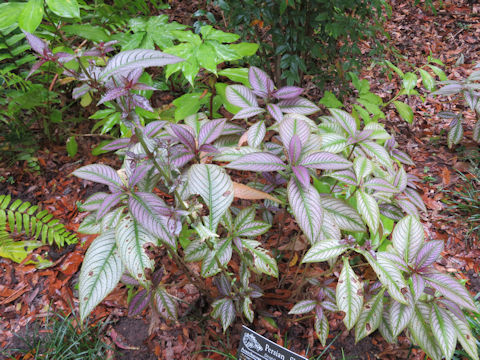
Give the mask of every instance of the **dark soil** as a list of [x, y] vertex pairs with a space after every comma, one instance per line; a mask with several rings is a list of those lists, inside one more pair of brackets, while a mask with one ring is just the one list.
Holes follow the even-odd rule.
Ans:
[[119, 349], [117, 360], [156, 360], [157, 358], [145, 343], [148, 338], [148, 324], [143, 319], [123, 318], [113, 326], [114, 330], [126, 340], [126, 345], [129, 347], [137, 347], [139, 350], [125, 349]]

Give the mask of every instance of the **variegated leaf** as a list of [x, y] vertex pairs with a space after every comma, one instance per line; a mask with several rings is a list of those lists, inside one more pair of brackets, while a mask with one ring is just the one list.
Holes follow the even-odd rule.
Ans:
[[232, 323], [236, 316], [236, 312], [235, 307], [232, 300], [227, 298], [222, 298], [212, 303], [213, 310], [211, 314], [213, 318], [219, 318], [221, 322], [224, 333], [228, 328]]
[[434, 360], [441, 360], [442, 356], [440, 349], [433, 335], [429, 325], [429, 318], [430, 308], [427, 304], [421, 303], [417, 303], [413, 308], [412, 317], [408, 326], [409, 331], [415, 342], [419, 346]]
[[266, 133], [266, 129], [264, 121], [263, 120], [258, 122], [251, 126], [247, 132], [248, 145], [254, 148], [259, 148], [260, 145], [263, 141]]
[[316, 316], [314, 321], [315, 331], [323, 347], [324, 345], [325, 347], [328, 338], [329, 332], [329, 323], [327, 318], [324, 314], [320, 319]]
[[424, 234], [423, 227], [419, 220], [410, 215], [400, 220], [395, 227], [392, 234], [392, 242], [394, 247], [406, 262], [412, 262], [415, 258], [416, 255], [424, 243]]
[[370, 189], [376, 191], [390, 193], [397, 193], [398, 191], [396, 187], [387, 181], [383, 179], [379, 178], [372, 178], [364, 182], [364, 186], [366, 189]]
[[254, 313], [252, 309], [251, 308], [252, 302], [250, 298], [251, 297], [246, 297], [243, 302], [242, 309], [245, 316], [249, 322], [253, 322], [254, 318]]
[[328, 239], [326, 240], [318, 241], [311, 247], [303, 258], [302, 263], [320, 262], [329, 260], [338, 256], [345, 252], [348, 248], [348, 246], [341, 244], [339, 240], [333, 239]]
[[362, 156], [360, 157], [355, 158], [353, 166], [357, 180], [359, 182], [371, 174], [373, 170], [373, 166], [372, 162], [368, 159]]
[[72, 174], [80, 178], [107, 185], [118, 191], [125, 186], [115, 170], [109, 166], [101, 164], [91, 164], [82, 167], [74, 171]]
[[384, 290], [381, 290], [366, 303], [361, 313], [355, 326], [355, 342], [359, 341], [373, 332], [379, 327], [383, 311]]
[[190, 243], [185, 250], [185, 261], [190, 262], [194, 262], [203, 260], [209, 251], [208, 247], [204, 241], [196, 240]]
[[253, 108], [258, 107], [258, 103], [256, 98], [252, 91], [248, 88], [242, 85], [230, 85], [226, 87], [225, 94], [228, 101], [232, 104], [239, 107], [244, 108]]
[[226, 123], [226, 119], [218, 119], [207, 122], [203, 125], [200, 130], [198, 136], [198, 141], [199, 145], [206, 144], [210, 144], [214, 142], [222, 133]]
[[319, 238], [322, 225], [323, 213], [320, 196], [315, 188], [309, 184], [308, 186], [303, 187], [293, 178], [288, 182], [287, 193], [289, 202], [296, 220], [302, 230], [313, 245]]
[[250, 66], [248, 73], [248, 77], [250, 84], [254, 90], [257, 94], [259, 96], [266, 98], [269, 94], [273, 92], [274, 88], [274, 84], [273, 82], [266, 72], [254, 66]]
[[332, 153], [326, 152], [316, 152], [306, 156], [300, 161], [300, 165], [310, 168], [324, 170], [342, 170], [350, 168], [352, 165], [352, 163], [341, 156]]
[[124, 267], [117, 251], [114, 229], [100, 234], [92, 243], [86, 253], [79, 276], [79, 282], [80, 317], [83, 322], [89, 314], [117, 285], [124, 271]]
[[454, 279], [447, 274], [437, 273], [430, 273], [423, 276], [427, 283], [444, 296], [455, 303], [459, 306], [466, 309], [476, 312], [478, 312], [478, 308], [476, 307], [471, 295], [463, 286]]
[[155, 291], [155, 302], [156, 308], [159, 314], [164, 318], [168, 320], [177, 320], [178, 316], [177, 311], [177, 305], [175, 300], [166, 290], [161, 287], [157, 287]]
[[458, 340], [464, 349], [472, 359], [478, 359], [479, 357], [478, 351], [477, 342], [471, 331], [469, 324], [464, 322], [453, 314], [449, 314], [457, 336]]
[[365, 141], [359, 144], [365, 152], [372, 160], [377, 162], [384, 166], [384, 167], [389, 168], [392, 166], [392, 162], [391, 158], [386, 149], [375, 142], [371, 141]]
[[461, 119], [456, 118], [451, 122], [449, 131], [447, 137], [447, 143], [449, 148], [452, 148], [454, 144], [455, 145], [458, 144], [463, 137], [463, 128], [462, 124]]
[[345, 111], [338, 109], [333, 108], [329, 108], [329, 110], [336, 122], [337, 123], [346, 131], [348, 135], [353, 136], [354, 136], [357, 131], [357, 126], [356, 121], [350, 114]]
[[278, 266], [275, 260], [265, 249], [258, 247], [259, 243], [255, 241], [244, 239], [242, 239], [242, 243], [252, 254], [254, 258], [254, 265], [257, 270], [263, 273], [271, 276], [278, 277]]
[[266, 108], [270, 114], [278, 123], [282, 121], [284, 117], [282, 112], [279, 106], [275, 104], [270, 103], [266, 105]]
[[232, 253], [231, 238], [222, 240], [215, 242], [214, 248], [209, 250], [202, 263], [201, 271], [201, 275], [205, 277], [213, 276], [220, 272], [222, 267], [226, 266], [231, 259]]
[[346, 138], [342, 135], [331, 133], [321, 134], [321, 149], [324, 151], [332, 153], [339, 153], [343, 151], [346, 147], [347, 146], [347, 142]]
[[291, 99], [286, 99], [279, 101], [278, 105], [282, 111], [282, 112], [287, 113], [292, 113], [304, 115], [310, 115], [315, 113], [321, 110], [314, 103], [304, 98], [299, 97]]
[[343, 257], [343, 268], [340, 275], [336, 289], [336, 298], [338, 309], [344, 312], [345, 316], [343, 320], [346, 327], [349, 331], [354, 326], [361, 313], [363, 302], [363, 284], [351, 268], [347, 258]]
[[285, 117], [283, 121], [279, 125], [279, 129], [280, 137], [284, 145], [284, 146], [288, 147], [290, 143], [293, 136], [297, 135], [303, 147], [305, 145], [310, 135], [310, 128], [308, 124], [303, 120], [299, 118]]
[[255, 106], [253, 107], [249, 107], [243, 108], [236, 113], [232, 119], [246, 119], [262, 113], [266, 111], [262, 108]]
[[392, 301], [389, 307], [389, 317], [393, 336], [396, 337], [406, 328], [409, 323], [412, 316], [413, 310], [412, 305], [408, 305], [402, 304], [396, 301]]
[[456, 345], [457, 339], [456, 332], [452, 321], [446, 310], [437, 306], [434, 302], [430, 312], [430, 323], [432, 332], [438, 343], [444, 355], [447, 360], [451, 359], [454, 350]]
[[322, 196], [322, 207], [326, 212], [332, 216], [335, 222], [339, 227], [340, 229], [348, 231], [361, 232], [365, 231], [365, 227], [363, 222], [360, 216], [356, 210], [344, 201], [330, 196]]
[[317, 305], [317, 301], [315, 300], [302, 300], [293, 306], [291, 310], [290, 309], [289, 314], [304, 314], [309, 312], [313, 310]]
[[282, 160], [278, 157], [270, 153], [264, 152], [257, 152], [253, 153], [247, 154], [237, 159], [226, 165], [227, 169], [228, 168], [239, 170], [256, 171], [262, 172], [263, 171], [274, 171], [285, 170], [286, 166]]
[[128, 271], [136, 280], [146, 288], [147, 288], [149, 284], [146, 275], [146, 269], [153, 270], [154, 265], [154, 261], [150, 259], [146, 251], [147, 244], [157, 245], [157, 239], [143, 228], [139, 223], [130, 216], [125, 216], [120, 222], [116, 229], [116, 241], [119, 255]]
[[480, 120], [477, 120], [473, 128], [473, 132], [472, 137], [475, 142], [480, 143]]
[[370, 195], [359, 189], [356, 193], [357, 209], [363, 219], [367, 224], [372, 235], [376, 234], [379, 225], [380, 215], [378, 205], [374, 198]]
[[219, 154], [215, 154], [214, 159], [215, 161], [226, 162], [230, 162], [242, 157], [243, 156], [247, 154], [252, 153], [258, 152], [258, 149], [250, 147], [244, 146], [242, 147], [222, 147], [217, 150], [219, 150]]
[[233, 200], [233, 184], [230, 178], [222, 168], [216, 165], [208, 164], [195, 164], [190, 167], [188, 174], [188, 183], [189, 189], [192, 194], [199, 194], [203, 199], [209, 210], [209, 214], [207, 218], [207, 225], [212, 231], [216, 231], [217, 226], [222, 216], [226, 212]]

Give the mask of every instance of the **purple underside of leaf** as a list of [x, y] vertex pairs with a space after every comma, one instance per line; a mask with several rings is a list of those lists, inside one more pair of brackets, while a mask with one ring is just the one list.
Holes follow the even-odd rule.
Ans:
[[116, 189], [121, 189], [123, 185], [122, 181], [115, 170], [107, 165], [99, 164], [91, 164], [83, 167], [74, 171], [72, 174], [80, 178], [107, 185]]
[[451, 301], [446, 299], [441, 299], [440, 302], [444, 304], [447, 308], [449, 310], [456, 316], [461, 320], [466, 323], [468, 321], [460, 307], [458, 305]]
[[219, 151], [214, 145], [208, 144], [204, 144], [200, 146], [199, 150], [200, 152], [213, 153], [219, 153]]
[[154, 121], [146, 125], [144, 129], [144, 133], [147, 137], [151, 138], [159, 134], [168, 123], [167, 121], [163, 121], [159, 120], [160, 121]]
[[182, 167], [195, 157], [195, 155], [190, 152], [190, 151], [186, 149], [185, 148], [183, 152], [176, 153], [172, 159], [172, 163], [176, 166], [180, 168]]
[[275, 104], [267, 104], [266, 108], [270, 114], [277, 122], [281, 122], [283, 119], [283, 114], [280, 108]]
[[249, 68], [249, 72], [248, 76], [250, 84], [254, 90], [259, 96], [266, 97], [274, 90], [274, 86], [273, 82], [267, 74], [262, 70], [256, 67], [252, 66]]
[[291, 99], [296, 98], [302, 94], [303, 90], [304, 89], [299, 87], [293, 86], [286, 86], [276, 90], [273, 94], [273, 96], [278, 99]]
[[26, 37], [26, 38], [32, 49], [40, 55], [43, 56], [45, 51], [49, 49], [47, 45], [44, 41], [32, 34], [22, 30]]
[[41, 59], [33, 65], [29, 73], [26, 78], [26, 80], [42, 65], [48, 61]]
[[218, 119], [214, 120], [208, 122], [201, 127], [198, 137], [198, 141], [200, 145], [213, 143], [222, 133], [227, 119]]
[[77, 99], [81, 97], [86, 94], [86, 93], [92, 89], [88, 84], [83, 84], [79, 86], [74, 88], [72, 91], [72, 97], [73, 99]]
[[302, 144], [298, 135], [294, 134], [290, 140], [290, 141], [288, 149], [289, 160], [291, 164], [296, 164], [298, 160], [300, 157], [302, 149]]
[[188, 148], [193, 152], [195, 152], [196, 148], [195, 139], [192, 133], [184, 127], [180, 125], [174, 124], [170, 124], [170, 128], [173, 133], [182, 144]]
[[143, 289], [142, 289], [134, 296], [130, 302], [128, 310], [129, 314], [129, 316], [135, 316], [139, 314], [147, 307], [151, 300], [152, 296], [151, 297], [151, 292], [147, 292], [147, 290]]
[[346, 169], [352, 166], [351, 162], [338, 155], [326, 152], [318, 152], [305, 156], [300, 162], [300, 164], [306, 167], [311, 168], [325, 170], [341, 170]]
[[113, 141], [106, 145], [102, 147], [102, 150], [108, 151], [112, 151], [128, 147], [128, 146], [130, 142], [130, 138], [122, 138]]
[[122, 196], [122, 192], [116, 192], [105, 197], [105, 198], [99, 208], [97, 213], [96, 220], [98, 221], [116, 205], [120, 202]]
[[150, 112], [154, 112], [155, 111], [151, 105], [148, 99], [143, 96], [135, 94], [132, 95], [133, 105], [134, 105], [139, 107]]
[[138, 286], [141, 284], [134, 278], [129, 274], [128, 273], [124, 273], [121, 278], [120, 281], [125, 284], [127, 285]]
[[309, 185], [310, 183], [310, 176], [308, 172], [307, 168], [306, 168], [302, 166], [292, 166], [292, 170], [294, 173], [296, 177], [303, 187], [305, 187]]
[[294, 113], [304, 115], [309, 115], [314, 113], [320, 110], [315, 104], [308, 100], [304, 98], [298, 97], [298, 98], [282, 100], [278, 103], [278, 105], [282, 111], [282, 112], [287, 113]]
[[444, 242], [441, 240], [434, 241], [430, 241], [425, 243], [419, 250], [416, 256], [415, 263], [415, 267], [420, 268], [427, 267], [433, 264], [439, 257], [444, 248]]
[[449, 276], [445, 274], [439, 273], [431, 273], [424, 276], [426, 282], [436, 290], [440, 292], [443, 296], [449, 300], [454, 302], [460, 306], [469, 310], [474, 311], [478, 311], [470, 295], [466, 289], [454, 279]]
[[128, 89], [122, 88], [118, 87], [120, 88], [115, 88], [107, 91], [103, 97], [101, 98], [97, 104], [97, 106], [105, 102], [113, 100], [122, 96], [128, 95], [129, 91]]
[[235, 116], [231, 119], [244, 119], [252, 117], [261, 113], [265, 112], [265, 110], [259, 107], [245, 107], [236, 113]]
[[385, 180], [380, 178], [373, 178], [369, 180], [367, 180], [364, 184], [365, 188], [368, 188], [377, 191], [385, 192], [390, 193], [397, 193], [398, 191], [396, 187]]
[[272, 154], [264, 152], [260, 152], [256, 153], [252, 153], [245, 155], [240, 158], [235, 160], [227, 165], [225, 167], [238, 170], [257, 171], [274, 171], [285, 170], [286, 166], [280, 158]]
[[142, 179], [144, 179], [148, 171], [152, 168], [152, 164], [143, 164], [138, 166], [137, 166], [129, 178], [129, 187], [133, 187], [139, 183]]

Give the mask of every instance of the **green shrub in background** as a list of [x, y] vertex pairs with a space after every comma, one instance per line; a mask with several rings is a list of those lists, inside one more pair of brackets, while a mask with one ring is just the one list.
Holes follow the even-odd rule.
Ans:
[[260, 42], [261, 49], [256, 60], [258, 64], [267, 69], [273, 64], [272, 72], [276, 83], [299, 84], [304, 74], [311, 74], [317, 76], [320, 83], [333, 80], [344, 81], [344, 73], [359, 67], [361, 52], [359, 45], [360, 40], [369, 40], [371, 44], [370, 56], [377, 56], [385, 49], [376, 36], [382, 29], [382, 21], [390, 11], [388, 3], [383, 0], [253, 0], [240, 1], [215, 0], [214, 4], [218, 5], [226, 18], [226, 25], [233, 29], [245, 39]]

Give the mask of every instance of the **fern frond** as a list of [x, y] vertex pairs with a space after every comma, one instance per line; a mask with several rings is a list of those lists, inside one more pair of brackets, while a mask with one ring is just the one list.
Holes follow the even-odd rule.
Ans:
[[10, 232], [24, 233], [28, 236], [35, 240], [40, 238], [43, 243], [47, 243], [51, 245], [54, 243], [61, 248], [66, 244], [76, 243], [78, 239], [76, 235], [66, 230], [64, 226], [57, 219], [53, 219], [53, 215], [46, 210], [42, 210], [36, 205], [32, 205], [19, 199], [13, 201], [13, 203], [10, 195], [0, 195], [0, 230], [6, 230], [6, 225], [8, 224]]

